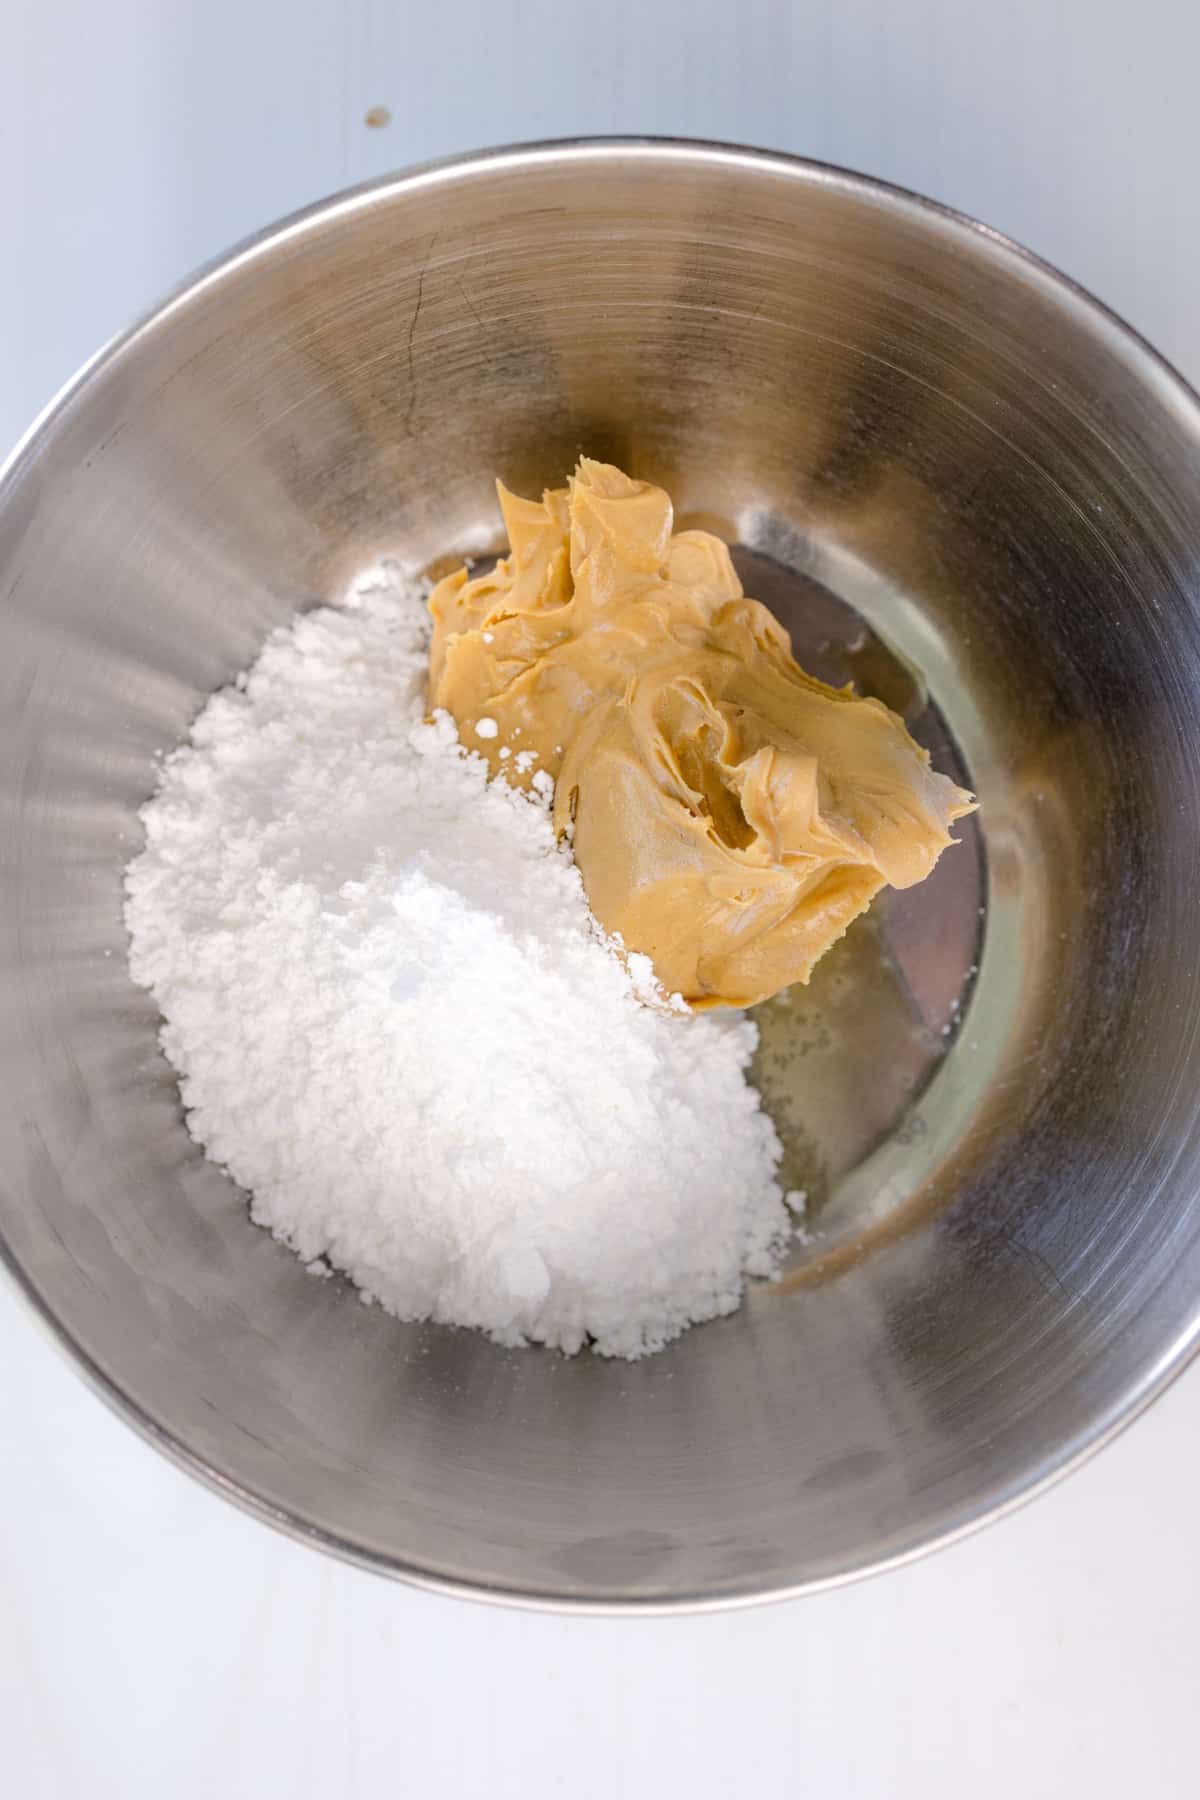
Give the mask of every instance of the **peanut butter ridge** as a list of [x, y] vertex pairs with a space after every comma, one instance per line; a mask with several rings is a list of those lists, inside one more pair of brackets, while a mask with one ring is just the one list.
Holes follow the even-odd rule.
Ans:
[[794, 662], [786, 634], [763, 605], [745, 597], [725, 544], [705, 531], [674, 532], [672, 504], [665, 490], [584, 458], [567, 486], [530, 502], [497, 486], [511, 551], [489, 574], [473, 579], [461, 569], [433, 589], [430, 704], [453, 715], [464, 743], [515, 784], [528, 786], [539, 770], [555, 779], [555, 826], [569, 832], [592, 910], [605, 929], [651, 959], [662, 985], [696, 1007], [747, 1006], [809, 976], [817, 961], [886, 884], [903, 889], [925, 879], [952, 838], [948, 827], [974, 807], [973, 797], [932, 767], [899, 718], [879, 702], [814, 680]]

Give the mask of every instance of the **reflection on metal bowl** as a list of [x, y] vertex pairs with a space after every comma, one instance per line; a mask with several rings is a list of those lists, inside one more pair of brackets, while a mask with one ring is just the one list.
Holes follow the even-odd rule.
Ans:
[[[14, 1272], [98, 1387], [163, 1448], [262, 1515], [362, 1563], [437, 1585], [546, 1603], [601, 1607], [718, 1603], [810, 1587], [879, 1567], [944, 1539], [1034, 1490], [1131, 1417], [1187, 1359], [1200, 1318], [1198, 860], [1200, 856], [1200, 406], [1150, 350], [1083, 294], [997, 236], [909, 196], [840, 172], [750, 152], [678, 144], [600, 143], [506, 151], [398, 177], [323, 206], [259, 239], [201, 277], [84, 371], [23, 446], [0, 486], [0, 707], [4, 925], [0, 1225]], [[766, 1009], [760, 1073], [814, 1200], [814, 1233], [785, 1280], [643, 1364], [505, 1351], [470, 1333], [403, 1325], [321, 1281], [248, 1221], [244, 1199], [188, 1139], [150, 1005], [125, 974], [120, 879], [160, 755], [291, 610], [329, 598], [381, 555], [414, 569], [496, 544], [492, 475], [523, 492], [560, 478], [582, 448], [666, 484], [684, 516], [725, 531], [752, 583], [829, 675], [886, 690], [949, 771], [962, 768], [982, 807], [928, 886], [897, 898], [799, 993]]]

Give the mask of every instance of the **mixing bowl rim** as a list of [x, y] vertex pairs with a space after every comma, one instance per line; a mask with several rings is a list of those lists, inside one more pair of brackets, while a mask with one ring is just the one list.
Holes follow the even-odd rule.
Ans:
[[278, 245], [299, 237], [315, 224], [362, 210], [393, 192], [413, 192], [446, 180], [464, 180], [493, 168], [603, 160], [614, 155], [665, 159], [674, 163], [749, 169], [813, 181], [879, 205], [921, 214], [949, 231], [980, 242], [1036, 277], [1048, 290], [1063, 292], [1103, 326], [1112, 345], [1131, 350], [1148, 362], [1162, 391], [1194, 413], [1193, 427], [1200, 435], [1200, 393], [1144, 335], [1086, 286], [1014, 238], [960, 210], [907, 187], [844, 166], [783, 151], [699, 138], [617, 134], [524, 141], [428, 159], [340, 189], [252, 232], [201, 263], [97, 348], [58, 388], [0, 461], [0, 504], [8, 484], [90, 380], [125, 353], [144, 335], [222, 280], [242, 270]]
[[[627, 158], [666, 161], [683, 167], [740, 169], [819, 184], [888, 210], [920, 215], [947, 234], [985, 247], [1035, 279], [1045, 291], [1066, 299], [1130, 361], [1160, 400], [1190, 414], [1189, 427], [1200, 443], [1200, 395], [1152, 344], [1082, 285], [1002, 232], [918, 192], [844, 167], [779, 151], [699, 139], [633, 135], [529, 141], [430, 160], [340, 190], [258, 230], [203, 264], [101, 347], [63, 384], [0, 463], [0, 522], [10, 490], [93, 379], [206, 291], [311, 229], [398, 195], [498, 170]], [[216, 1467], [122, 1389], [56, 1315], [0, 1231], [0, 1263], [47, 1333], [98, 1395], [143, 1438], [183, 1470], [251, 1515], [301, 1542], [320, 1548], [355, 1566], [440, 1594], [538, 1610], [602, 1616], [720, 1611], [820, 1592], [903, 1566], [1006, 1516], [1075, 1470], [1142, 1414], [1185, 1368], [1200, 1347], [1200, 1299], [1168, 1347], [1101, 1414], [1068, 1437], [1049, 1465], [1029, 1479], [1019, 1475], [976, 1506], [963, 1503], [895, 1549], [808, 1578], [729, 1591], [587, 1597], [548, 1588], [544, 1591], [432, 1570], [365, 1546], [277, 1505]]]

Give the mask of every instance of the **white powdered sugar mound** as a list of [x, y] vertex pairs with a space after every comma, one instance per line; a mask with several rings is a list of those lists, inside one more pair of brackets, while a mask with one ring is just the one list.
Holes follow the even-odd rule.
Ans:
[[635, 1357], [739, 1303], [745, 1274], [770, 1274], [791, 1225], [776, 1177], [779, 1141], [746, 1076], [756, 1030], [740, 1016], [695, 1016], [665, 1002], [644, 959], [624, 961], [593, 923], [570, 851], [556, 844], [543, 791], [530, 797], [488, 777], [482, 760], [460, 748], [450, 719], [423, 720], [429, 632], [420, 596], [396, 582], [362, 586], [344, 609], [314, 611], [273, 635], [248, 675], [209, 701], [143, 813], [147, 844], [126, 873], [132, 975], [158, 999], [192, 1134], [251, 1194], [251, 1213], [319, 1271], [333, 1264], [394, 1314], [479, 1327], [499, 1340]]

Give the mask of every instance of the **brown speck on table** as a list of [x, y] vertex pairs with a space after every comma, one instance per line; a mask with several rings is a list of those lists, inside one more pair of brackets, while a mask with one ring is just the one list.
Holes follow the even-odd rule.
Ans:
[[375, 129], [382, 129], [391, 123], [391, 111], [385, 106], [381, 105], [371, 106], [365, 115], [365, 124], [369, 127]]

